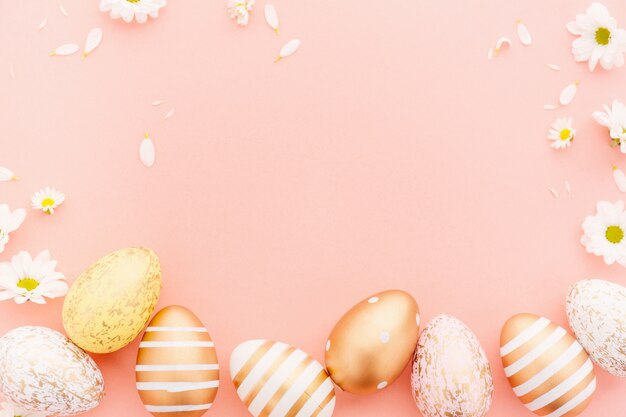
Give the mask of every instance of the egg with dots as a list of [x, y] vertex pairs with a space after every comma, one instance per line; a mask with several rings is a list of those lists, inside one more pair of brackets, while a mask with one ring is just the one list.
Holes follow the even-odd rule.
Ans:
[[592, 363], [582, 346], [564, 329], [546, 318], [531, 314], [519, 314], [510, 318], [503, 326], [500, 341], [500, 352], [505, 374], [515, 394], [529, 410], [540, 416], [561, 417], [571, 417], [579, 414], [588, 406], [596, 387], [596, 381]]
[[219, 384], [219, 366], [214, 344], [206, 328], [194, 313], [182, 306], [168, 306], [159, 311], [150, 322], [139, 345], [136, 366], [136, 386], [145, 408], [156, 417], [198, 417], [204, 414], [211, 406], [216, 396]]
[[484, 417], [489, 410], [494, 390], [490, 366], [485, 353], [475, 335], [466, 325], [456, 318], [443, 314], [434, 318], [426, 327], [420, 336], [414, 358], [411, 382], [415, 402], [424, 417], [443, 417], [447, 416], [464, 417]]
[[357, 394], [371, 394], [387, 387], [397, 379], [410, 361], [418, 340], [420, 319], [418, 306], [414, 298], [408, 293], [398, 290], [388, 290], [369, 297], [351, 308], [337, 323], [331, 332], [326, 344], [325, 363], [331, 378], [338, 387], [345, 391]]
[[249, 411], [255, 417], [331, 417], [335, 406], [335, 394], [333, 384], [328, 374], [321, 364], [301, 350], [284, 343], [264, 340], [251, 340], [241, 344], [235, 348], [230, 357], [230, 374], [238, 395]]
[[135, 339], [144, 328], [152, 313], [159, 297], [161, 286], [161, 271], [158, 257], [152, 250], [145, 248], [127, 248], [109, 254], [92, 265], [78, 277], [65, 298], [62, 315], [64, 327], [69, 338], [77, 345], [87, 351], [95, 353], [109, 353], [119, 350]]

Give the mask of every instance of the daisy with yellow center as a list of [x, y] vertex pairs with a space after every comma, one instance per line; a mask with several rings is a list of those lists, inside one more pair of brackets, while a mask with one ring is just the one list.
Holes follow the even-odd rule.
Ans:
[[59, 191], [51, 187], [47, 187], [35, 193], [31, 198], [32, 206], [33, 209], [41, 210], [45, 213], [51, 215], [57, 207], [65, 201], [65, 195]]
[[551, 125], [551, 129], [549, 130], [548, 139], [554, 141], [549, 145], [556, 149], [562, 149], [570, 146], [574, 138], [576, 131], [572, 126], [572, 118], [559, 118]]
[[11, 261], [0, 263], [0, 301], [14, 299], [16, 303], [21, 304], [30, 301], [39, 304], [46, 304], [45, 298], [55, 298], [65, 296], [68, 291], [68, 286], [62, 273], [55, 271], [57, 262], [51, 259], [49, 251], [44, 250], [32, 260], [30, 253], [23, 251], [12, 257]]
[[100, 11], [109, 12], [110, 17], [114, 19], [122, 18], [127, 24], [135, 20], [139, 23], [144, 23], [148, 20], [148, 16], [154, 19], [158, 17], [159, 13], [159, 10], [167, 4], [167, 0], [101, 0], [99, 7]]
[[228, 0], [227, 6], [230, 18], [236, 18], [239, 25], [244, 26], [248, 24], [250, 12], [254, 6], [255, 0]]
[[597, 211], [596, 215], [587, 217], [583, 222], [582, 226], [584, 233], [581, 238], [581, 242], [585, 247], [587, 252], [603, 257], [605, 263], [610, 265], [616, 262], [626, 267], [626, 241], [625, 237], [626, 229], [626, 214], [623, 201], [612, 203], [605, 201], [601, 201], [597, 203]]
[[604, 105], [604, 112], [598, 111], [593, 112], [593, 117], [599, 124], [608, 128], [609, 136], [611, 140], [611, 145], [615, 147], [619, 146], [622, 153], [626, 153], [626, 105], [615, 99], [612, 103], [611, 107]]
[[572, 53], [577, 62], [588, 62], [589, 69], [593, 72], [598, 62], [605, 69], [609, 70], [613, 67], [620, 67], [624, 65], [624, 52], [626, 52], [626, 31], [618, 28], [616, 20], [610, 16], [607, 8], [602, 4], [595, 2], [582, 14], [578, 14], [575, 21], [568, 22], [567, 28], [570, 33], [580, 36], [572, 44]]
[[24, 220], [26, 215], [25, 210], [20, 208], [13, 211], [12, 212], [7, 204], [0, 204], [0, 254], [4, 251], [5, 246], [9, 241], [9, 234], [19, 228]]

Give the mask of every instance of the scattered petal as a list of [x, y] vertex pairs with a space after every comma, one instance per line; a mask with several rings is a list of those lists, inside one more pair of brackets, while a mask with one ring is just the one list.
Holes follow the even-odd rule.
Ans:
[[558, 108], [559, 107], [558, 105], [550, 104], [544, 104], [543, 107], [544, 109], [549, 110], [554, 110]]
[[511, 42], [510, 38], [505, 37], [501, 37], [497, 40], [495, 49], [493, 51], [493, 57], [497, 57], [504, 46], [509, 46], [510, 48]]
[[279, 53], [279, 54], [275, 60], [275, 62], [277, 62], [284, 58], [288, 57], [292, 55], [297, 51], [300, 46], [301, 42], [299, 39], [293, 39], [286, 43], [282, 48]]
[[47, 24], [48, 21], [47, 18], [44, 18], [40, 23], [38, 27], [38, 30], [42, 30]]
[[19, 177], [14, 174], [11, 170], [5, 167], [0, 167], [0, 181], [12, 181], [19, 180]]
[[565, 190], [566, 190], [568, 194], [571, 194], [571, 185], [569, 181], [567, 180], [565, 180], [564, 183]]
[[98, 47], [102, 40], [103, 34], [102, 29], [98, 28], [93, 28], [88, 34], [86, 40], [82, 59], [84, 60], [94, 49]]
[[554, 64], [547, 63], [546, 66], [551, 69], [555, 71], [560, 71], [561, 69], [560, 67]]
[[558, 198], [559, 196], [557, 192], [554, 188], [549, 187], [548, 189], [550, 192], [554, 197], [554, 198]]
[[154, 144], [146, 131], [144, 138], [141, 143], [139, 153], [141, 162], [144, 166], [149, 167], [153, 166], [155, 159], [155, 149]]
[[266, 4], [264, 9], [265, 13], [265, 17], [266, 21], [270, 27], [274, 30], [277, 35], [279, 35], [279, 21], [276, 9], [275, 8], [272, 4]]
[[59, 9], [63, 15], [67, 17], [68, 15], [68, 13], [64, 6], [60, 3], [59, 4]]
[[165, 103], [167, 101], [163, 100], [156, 100], [151, 103], [152, 106], [158, 106]]
[[493, 59], [494, 55], [494, 48], [490, 48], [488, 51], [488, 55], [487, 56], [489, 60]]
[[521, 20], [517, 20], [517, 33], [518, 37], [522, 44], [527, 46], [532, 44], [532, 38], [527, 28], [522, 22]]
[[613, 166], [613, 174], [614, 180], [618, 188], [621, 192], [626, 192], [626, 175], [623, 171], [619, 169], [614, 165]]
[[11, 64], [9, 69], [10, 75], [14, 80], [16, 77], [14, 70], [13, 65]]
[[174, 115], [175, 111], [175, 108], [173, 108], [169, 110], [165, 116], [165, 120], [169, 119], [170, 118]]
[[71, 43], [67, 44], [65, 44], [58, 47], [52, 52], [51, 51], [50, 56], [64, 56], [71, 55], [75, 53], [80, 49], [79, 45]]
[[559, 101], [561, 105], [568, 105], [572, 101], [576, 94], [580, 81], [576, 80], [574, 83], [570, 84], [563, 89], [560, 95]]

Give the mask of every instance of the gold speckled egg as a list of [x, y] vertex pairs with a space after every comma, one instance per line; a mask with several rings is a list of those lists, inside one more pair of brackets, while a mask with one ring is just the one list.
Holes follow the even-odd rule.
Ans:
[[337, 322], [328, 339], [326, 346], [325, 361], [326, 367], [332, 379], [342, 390], [358, 394], [369, 394], [385, 388], [396, 380], [411, 359], [418, 339], [420, 319], [418, 305], [412, 296], [401, 290], [389, 290], [371, 296], [353, 307]]
[[63, 309], [63, 324], [69, 338], [82, 349], [96, 353], [109, 353], [121, 349], [138, 336], [150, 318], [158, 299], [161, 287], [161, 271], [158, 257], [152, 250], [145, 248], [127, 248], [112, 253], [99, 260], [82, 273], [73, 285], [65, 299]]
[[439, 315], [428, 324], [420, 336], [414, 359], [411, 379], [415, 402], [424, 417], [484, 417], [489, 410], [493, 394], [493, 381], [489, 363], [485, 353], [473, 332], [459, 320], [447, 315]]
[[529, 410], [540, 416], [572, 417], [581, 413], [588, 406], [596, 387], [596, 381], [592, 363], [582, 346], [566, 330], [544, 317], [526, 313], [513, 316], [504, 325], [501, 332], [500, 351], [504, 371], [515, 394]]
[[104, 396], [104, 382], [101, 372], [91, 358], [59, 332], [43, 327], [24, 326], [7, 332], [0, 340], [0, 394], [9, 401], [27, 410], [43, 412], [47, 415], [69, 416], [87, 411], [97, 406]]

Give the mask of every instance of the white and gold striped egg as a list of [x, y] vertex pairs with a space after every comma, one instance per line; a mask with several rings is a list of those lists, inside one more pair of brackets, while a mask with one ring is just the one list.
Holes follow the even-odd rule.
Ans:
[[596, 386], [596, 381], [592, 362], [580, 344], [565, 330], [548, 319], [532, 314], [519, 314], [510, 318], [504, 325], [501, 332], [500, 349], [504, 371], [516, 395], [529, 410], [540, 416], [559, 417], [571, 417], [577, 415], [585, 409], [590, 402]]
[[216, 396], [219, 384], [219, 367], [214, 344], [208, 332], [200, 320], [189, 310], [180, 306], [169, 306], [160, 310], [150, 322], [139, 346], [136, 368], [137, 389], [147, 411], [158, 417], [199, 417], [210, 408]]
[[264, 340], [251, 340], [238, 345], [231, 355], [230, 362], [231, 377], [240, 398], [254, 417], [331, 417], [335, 406], [335, 396], [333, 384], [328, 374], [321, 364], [303, 351], [283, 343]]

